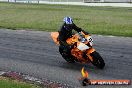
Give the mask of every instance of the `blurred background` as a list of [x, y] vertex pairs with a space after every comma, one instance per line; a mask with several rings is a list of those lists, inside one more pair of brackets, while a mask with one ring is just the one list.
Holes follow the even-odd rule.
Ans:
[[34, 3], [32, 2], [36, 3], [34, 2], [39, 3], [42, 2], [40, 3], [45, 2], [82, 2], [87, 3], [96, 2], [109, 3], [131, 3], [132, 1], [132, 0], [0, 0], [0, 1], [11, 2], [18, 2], [31, 3], [31, 2]]

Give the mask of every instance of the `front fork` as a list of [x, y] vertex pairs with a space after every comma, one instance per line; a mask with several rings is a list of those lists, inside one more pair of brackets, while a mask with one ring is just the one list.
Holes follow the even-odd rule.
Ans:
[[90, 54], [96, 51], [95, 50], [94, 48], [91, 48], [86, 51], [87, 52], [86, 56], [87, 55], [91, 62], [93, 62], [93, 59]]

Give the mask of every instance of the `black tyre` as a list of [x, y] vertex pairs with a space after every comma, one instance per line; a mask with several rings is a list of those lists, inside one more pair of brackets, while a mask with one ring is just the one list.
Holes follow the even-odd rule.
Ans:
[[97, 67], [101, 69], [103, 69], [105, 65], [105, 63], [103, 59], [98, 52], [94, 51], [96, 52], [94, 52], [90, 54], [93, 58], [93, 60], [92, 64]]
[[59, 51], [63, 58], [69, 63], [75, 63], [75, 61], [70, 53], [69, 55], [66, 50], [65, 51], [63, 47], [59, 47]]

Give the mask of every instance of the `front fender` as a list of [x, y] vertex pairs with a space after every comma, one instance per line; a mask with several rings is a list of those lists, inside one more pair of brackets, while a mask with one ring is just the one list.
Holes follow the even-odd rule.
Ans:
[[93, 58], [89, 55], [94, 52], [95, 52], [95, 49], [93, 48], [91, 48], [87, 50], [87, 56], [89, 57], [90, 61], [93, 61]]

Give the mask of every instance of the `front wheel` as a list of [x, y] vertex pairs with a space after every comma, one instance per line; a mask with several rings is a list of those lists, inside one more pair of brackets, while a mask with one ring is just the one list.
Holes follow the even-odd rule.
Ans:
[[92, 64], [97, 67], [101, 69], [103, 69], [105, 65], [105, 63], [103, 59], [98, 52], [94, 51], [96, 52], [91, 53], [90, 55], [91, 55], [93, 59]]

